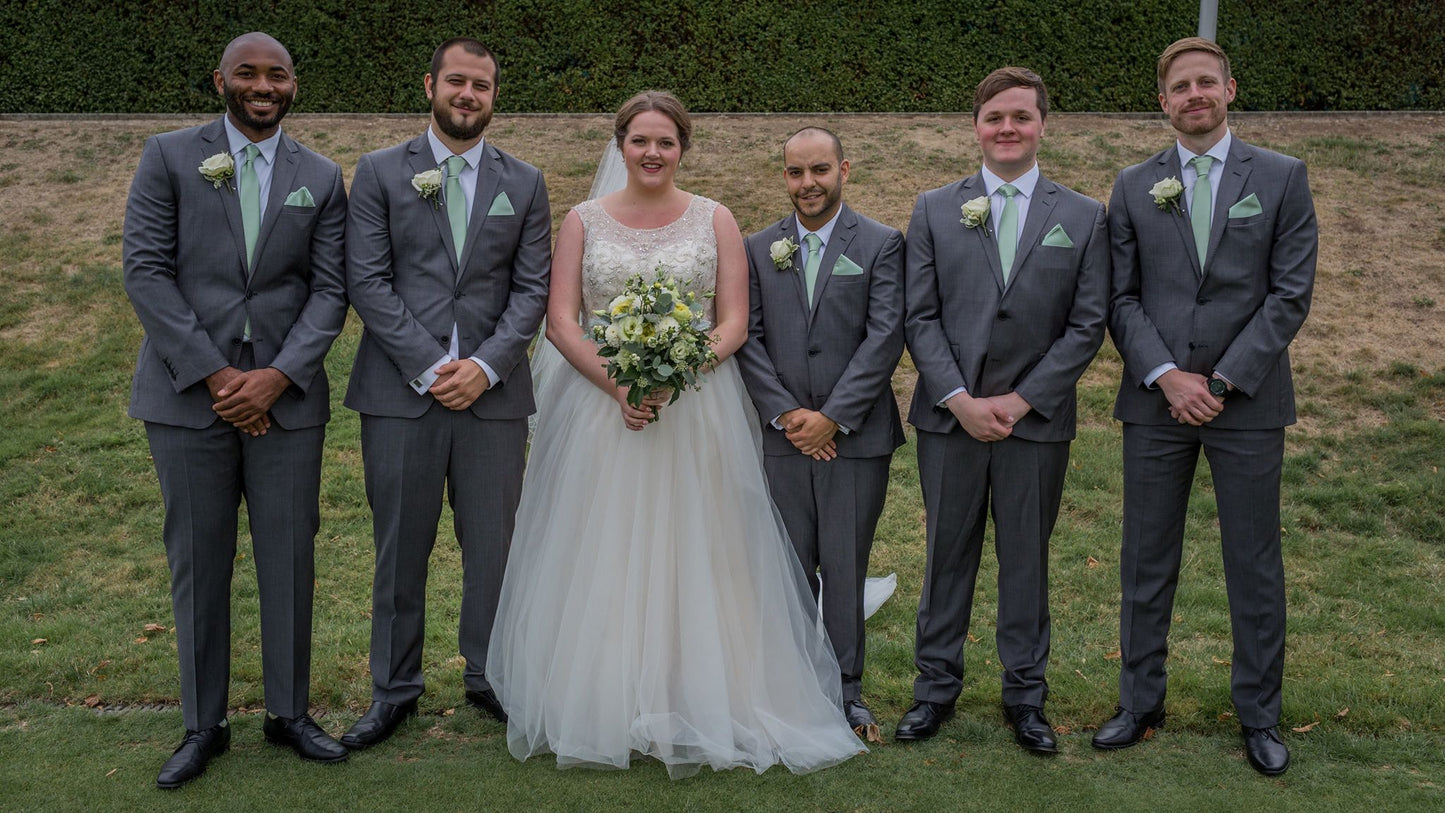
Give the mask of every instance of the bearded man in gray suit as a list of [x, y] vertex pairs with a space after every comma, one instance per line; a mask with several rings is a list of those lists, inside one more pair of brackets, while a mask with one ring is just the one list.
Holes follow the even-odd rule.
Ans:
[[1164, 720], [1167, 638], [1178, 577], [1187, 507], [1200, 448], [1210, 463], [1216, 497], [1234, 644], [1231, 689], [1250, 764], [1268, 776], [1285, 772], [1290, 756], [1278, 733], [1285, 633], [1285, 598], [1278, 503], [1286, 426], [1296, 421], [1288, 347], [1307, 315], [1314, 281], [1318, 232], [1305, 167], [1296, 159], [1245, 144], [1230, 133], [1226, 111], [1237, 89], [1223, 50], [1207, 39], [1187, 38], [1169, 45], [1157, 63], [1159, 101], [1177, 135], [1177, 143], [1120, 173], [1109, 204], [1114, 263], [1109, 330], [1125, 364], [1114, 415], [1123, 422], [1124, 520], [1121, 560], [1121, 665], [1119, 710], [1093, 737], [1094, 746], [1110, 750], [1132, 745]]
[[157, 777], [159, 788], [175, 788], [202, 774], [209, 760], [227, 749], [231, 737], [226, 718], [230, 655], [230, 596], [240, 500], [247, 503], [259, 591], [267, 738], [316, 761], [343, 761], [348, 753], [308, 716], [315, 533], [319, 526], [319, 486], [324, 428], [330, 414], [324, 358], [345, 320], [346, 304], [342, 254], [346, 201], [340, 168], [281, 133], [280, 124], [297, 93], [292, 58], [279, 41], [255, 31], [229, 43], [212, 78], [228, 109], [222, 120], [148, 139], [128, 197], [124, 231], [125, 288], [145, 332], [133, 380], [129, 415], [144, 421], [165, 505], [164, 538], [171, 574], [186, 737]]
[[467, 701], [504, 722], [506, 717], [483, 671], [522, 482], [528, 416], [535, 410], [526, 352], [545, 312], [550, 264], [550, 211], [542, 173], [482, 140], [497, 93], [499, 68], [491, 51], [473, 38], [453, 38], [436, 49], [423, 84], [432, 109], [429, 131], [408, 142], [361, 157], [355, 174], [347, 230], [346, 264], [349, 295], [364, 324], [345, 404], [360, 413], [367, 496], [373, 511], [376, 554], [370, 658], [374, 702], [341, 740], [357, 749], [384, 741], [415, 708], [424, 686], [421, 668], [427, 564], [436, 536], [444, 487], [453, 510], [464, 570], [459, 636]]
[[751, 291], [749, 337], [738, 354], [745, 383], [763, 421], [764, 451], [769, 488], [817, 598], [822, 574], [822, 616], [841, 668], [844, 712], [855, 732], [873, 741], [881, 740], [876, 720], [860, 696], [865, 650], [863, 591], [874, 534], [884, 505], [892, 452], [905, 441], [890, 380], [903, 348], [903, 237], [897, 230], [855, 213], [841, 198], [850, 167], [836, 134], [813, 126], [797, 132], [784, 143], [784, 176], [795, 212], [746, 239]]
[[908, 231], [906, 332], [909, 350], [919, 374], [909, 418], [918, 430], [918, 461], [926, 514], [928, 556], [917, 620], [915, 702], [895, 730], [897, 740], [927, 740], [951, 716], [962, 685], [963, 655], [987, 515], [992, 510], [999, 569], [997, 635], [1005, 713], [1020, 746], [1033, 752], [1054, 753], [1057, 743], [1043, 711], [1050, 640], [1047, 569], [1049, 540], [1058, 512], [1076, 420], [1076, 383], [1102, 343], [1109, 277], [1109, 249], [1103, 205], [1042, 177], [1035, 161], [1049, 105], [1045, 85], [1033, 71], [1009, 66], [990, 73], [975, 89], [974, 126], [984, 159], [980, 173], [919, 196]]

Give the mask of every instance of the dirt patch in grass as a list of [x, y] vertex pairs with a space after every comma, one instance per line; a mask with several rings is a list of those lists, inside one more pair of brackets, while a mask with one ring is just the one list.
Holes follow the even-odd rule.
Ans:
[[[1445, 216], [1445, 115], [1234, 115], [1238, 136], [1306, 159], [1322, 236], [1312, 315], [1291, 349], [1297, 369], [1328, 377], [1404, 363], [1429, 373], [1445, 367]], [[0, 120], [0, 292], [7, 302], [33, 298], [35, 287], [49, 285], [69, 267], [120, 262], [125, 197], [147, 135], [203, 122], [199, 117], [160, 120]], [[850, 116], [821, 114], [805, 116], [702, 115], [696, 118], [696, 137], [678, 178], [683, 186], [729, 205], [745, 232], [760, 228], [790, 212], [780, 172], [780, 146], [801, 125], [822, 124], [841, 134], [853, 168], [846, 195], [855, 210], [904, 229], [917, 194], [976, 171], [979, 158], [968, 115]], [[1045, 175], [1105, 201], [1119, 167], [1141, 160], [1170, 144], [1171, 134], [1163, 120], [1079, 115], [1051, 116], [1040, 159]], [[611, 125], [610, 117], [500, 117], [487, 134], [496, 145], [540, 167], [546, 173], [555, 223], [585, 195]], [[343, 165], [348, 181], [360, 154], [414, 137], [425, 129], [425, 119], [297, 116], [287, 120], [287, 132]], [[88, 329], [84, 312], [58, 321], [51, 309], [38, 305], [3, 331], [4, 341], [41, 342]], [[897, 378], [906, 387], [912, 371], [903, 370]]]

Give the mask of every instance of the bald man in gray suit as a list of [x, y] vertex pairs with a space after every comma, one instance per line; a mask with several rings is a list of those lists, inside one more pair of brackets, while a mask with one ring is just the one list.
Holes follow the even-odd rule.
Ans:
[[918, 430], [918, 464], [927, 517], [927, 564], [916, 624], [914, 704], [899, 722], [894, 736], [901, 741], [928, 739], [949, 718], [962, 687], [963, 657], [987, 517], [993, 515], [998, 566], [997, 640], [1005, 715], [1021, 748], [1054, 754], [1057, 743], [1044, 713], [1051, 636], [1047, 573], [1049, 540], [1058, 513], [1076, 420], [1076, 384], [1103, 340], [1109, 273], [1109, 250], [1103, 205], [1043, 177], [1036, 161], [1048, 109], [1047, 88], [1033, 71], [1010, 66], [993, 71], [976, 87], [973, 126], [985, 160], [979, 173], [919, 196], [908, 231], [907, 342], [919, 375], [909, 419]]
[[230, 596], [240, 500], [247, 504], [259, 591], [267, 740], [292, 747], [304, 758], [326, 762], [346, 759], [347, 752], [308, 717], [314, 538], [319, 526], [319, 485], [324, 427], [330, 416], [324, 357], [345, 321], [346, 306], [342, 256], [346, 199], [339, 167], [287, 137], [279, 127], [297, 91], [291, 56], [278, 41], [254, 32], [230, 42], [212, 79], [228, 110], [222, 119], [197, 127], [148, 139], [127, 202], [124, 235], [124, 285], [145, 332], [133, 380], [130, 415], [144, 421], [166, 509], [164, 539], [171, 572], [186, 737], [156, 779], [160, 788], [175, 788], [201, 774], [211, 758], [225, 751], [231, 738], [226, 719], [230, 656]]
[[1229, 132], [1226, 110], [1237, 90], [1224, 52], [1208, 39], [1188, 38], [1169, 45], [1158, 61], [1159, 100], [1177, 135], [1177, 144], [1119, 173], [1109, 210], [1114, 262], [1109, 330], [1125, 364], [1114, 415], [1123, 422], [1124, 496], [1121, 591], [1119, 710], [1092, 738], [1096, 748], [1115, 749], [1135, 744], [1164, 720], [1167, 637], [1179, 572], [1186, 511], [1201, 447], [1213, 473], [1234, 645], [1231, 689], [1250, 764], [1265, 775], [1279, 775], [1288, 767], [1289, 754], [1278, 733], [1284, 652], [1285, 594], [1279, 520], [1284, 427], [1296, 421], [1288, 348], [1308, 313], [1315, 271], [1318, 231], [1304, 164], [1296, 159], [1248, 145]]
[[[905, 440], [890, 380], [903, 348], [903, 237], [894, 229], [853, 212], [841, 199], [850, 167], [835, 133], [811, 126], [791, 136], [784, 145], [784, 177], [795, 212], [746, 240], [751, 284], [749, 338], [738, 354], [745, 383], [764, 424], [764, 453], [770, 490], [816, 596], [821, 572], [823, 621], [840, 664], [845, 715], [857, 734], [874, 741], [882, 740], [877, 722], [861, 696], [865, 646], [863, 591], [874, 534], [884, 506], [891, 456]], [[781, 255], [772, 251], [775, 244], [788, 247]]]
[[467, 702], [504, 722], [506, 717], [483, 671], [522, 484], [528, 416], [535, 410], [527, 350], [545, 312], [550, 266], [550, 210], [542, 173], [482, 139], [497, 94], [498, 66], [490, 50], [472, 38], [454, 38], [437, 47], [423, 84], [432, 110], [429, 131], [404, 143], [363, 156], [355, 173], [347, 232], [347, 290], [364, 324], [345, 404], [361, 413], [362, 449], [368, 499], [373, 511], [376, 554], [370, 658], [373, 686], [371, 708], [341, 739], [346, 746], [360, 749], [384, 741], [415, 708], [424, 686], [422, 667], [427, 569], [445, 494], [452, 507], [463, 566], [463, 591], [458, 633]]

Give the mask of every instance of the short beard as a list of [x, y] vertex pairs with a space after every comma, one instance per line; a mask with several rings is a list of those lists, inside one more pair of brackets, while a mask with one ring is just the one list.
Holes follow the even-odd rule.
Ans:
[[285, 94], [274, 92], [270, 95], [276, 102], [269, 119], [258, 119], [249, 113], [242, 98], [243, 93], [232, 89], [223, 83], [223, 87], [227, 110], [241, 125], [253, 130], [262, 131], [278, 126], [288, 112], [294, 98], [294, 94]]
[[433, 119], [442, 133], [450, 138], [460, 141], [470, 141], [480, 136], [490, 122], [492, 115], [490, 109], [482, 113], [471, 126], [465, 126], [457, 123], [452, 117], [450, 107], [435, 98], [432, 103]]

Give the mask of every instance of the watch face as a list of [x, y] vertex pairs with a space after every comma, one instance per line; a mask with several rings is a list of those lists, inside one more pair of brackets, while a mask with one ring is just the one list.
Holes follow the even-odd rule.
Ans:
[[1210, 379], [1208, 386], [1209, 390], [1214, 396], [1221, 397], [1227, 394], [1228, 389], [1227, 385], [1223, 380], [1217, 379]]

